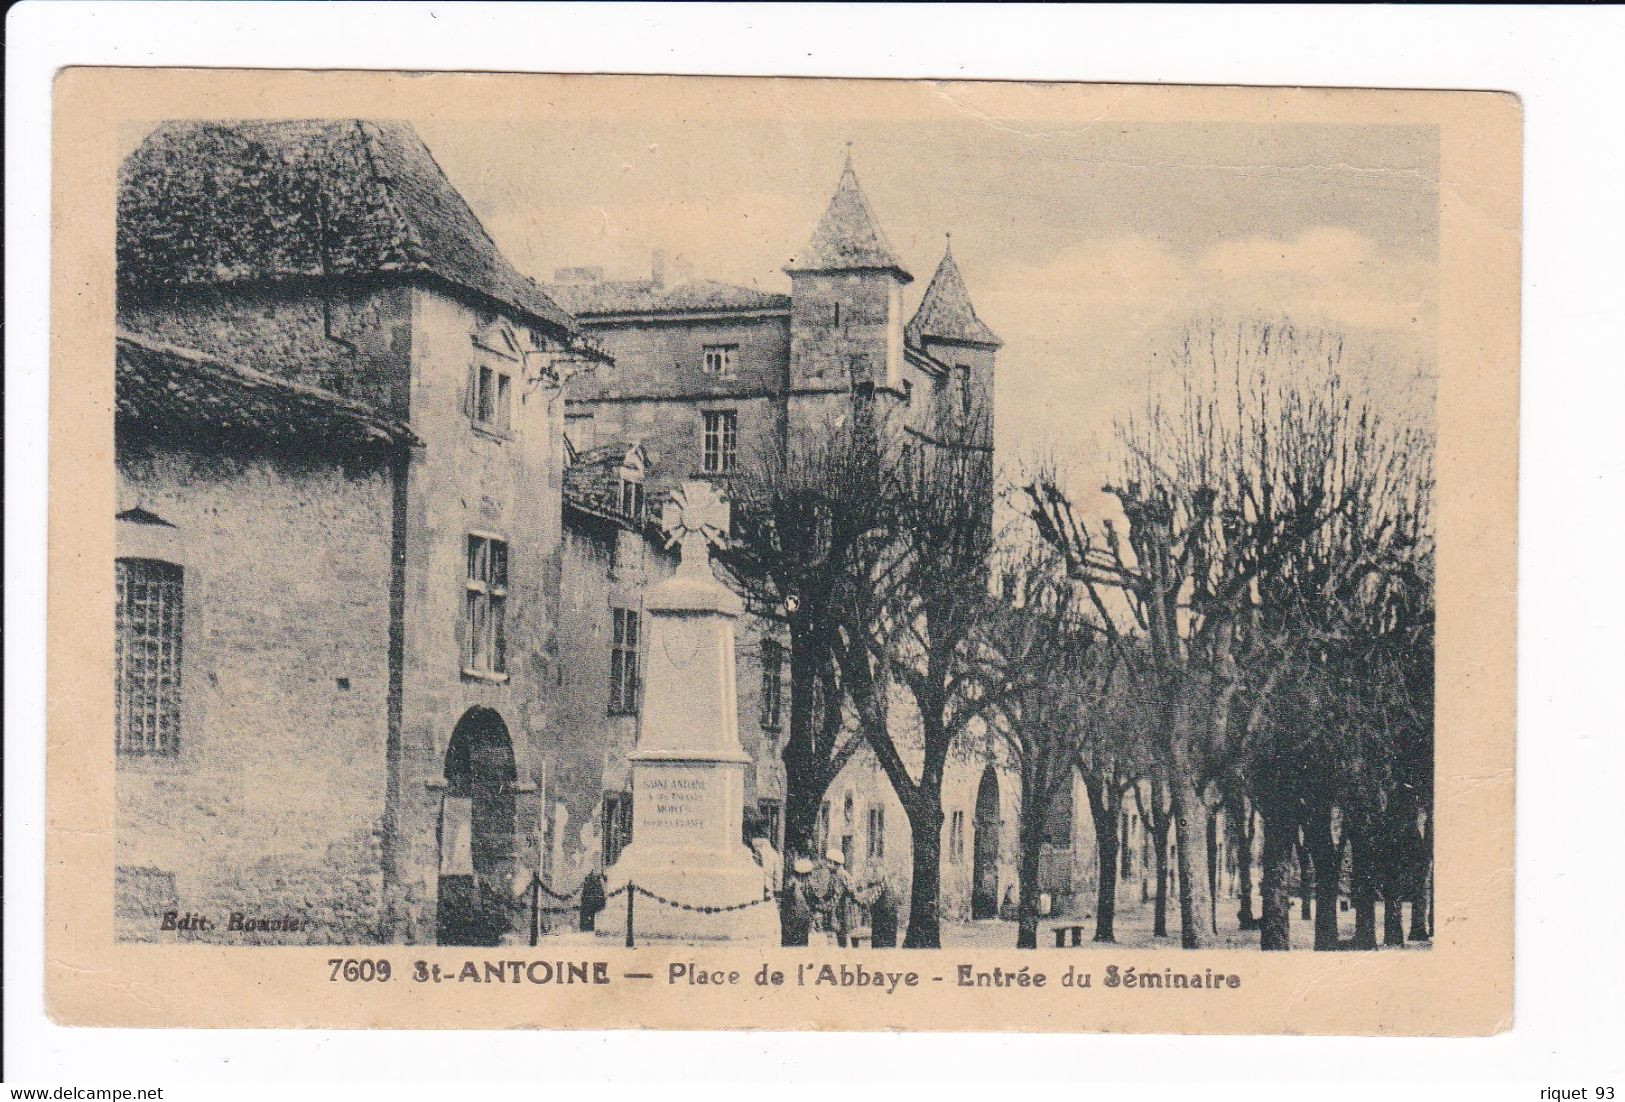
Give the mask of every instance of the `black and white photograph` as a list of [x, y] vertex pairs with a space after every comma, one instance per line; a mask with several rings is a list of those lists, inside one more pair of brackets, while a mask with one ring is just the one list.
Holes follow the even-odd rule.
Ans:
[[1073, 126], [857, 115], [724, 120], [513, 118], [490, 116], [181, 118], [125, 128], [117, 180], [115, 666], [115, 932], [119, 942], [259, 946], [635, 947], [649, 942], [826, 948], [1427, 951], [1434, 936], [1435, 421], [1440, 130], [1424, 125], [1150, 122]]

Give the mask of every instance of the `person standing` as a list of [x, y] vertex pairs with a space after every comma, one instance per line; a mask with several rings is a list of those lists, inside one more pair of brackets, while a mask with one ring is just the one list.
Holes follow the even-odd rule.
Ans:
[[895, 948], [897, 944], [898, 922], [898, 896], [892, 889], [889, 877], [879, 879], [869, 904], [871, 946], [875, 948]]
[[790, 874], [784, 878], [780, 896], [782, 944], [788, 947], [806, 947], [809, 943], [814, 917], [815, 906], [809, 879], [814, 870], [813, 861], [802, 856], [794, 861]]
[[843, 948], [847, 946], [854, 896], [851, 881], [844, 867], [844, 856], [841, 850], [832, 848], [825, 854], [825, 865], [827, 872], [826, 886], [822, 895], [825, 929], [834, 936], [837, 945]]
[[601, 873], [595, 868], [585, 876], [580, 892], [579, 911], [579, 930], [590, 933], [595, 930], [596, 917], [606, 906], [605, 882]]

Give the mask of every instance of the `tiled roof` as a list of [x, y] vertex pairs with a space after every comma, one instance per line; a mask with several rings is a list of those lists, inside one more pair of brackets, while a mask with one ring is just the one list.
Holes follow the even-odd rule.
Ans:
[[879, 225], [848, 158], [833, 198], [807, 244], [786, 266], [786, 272], [876, 269], [895, 271], [904, 281], [913, 279], [899, 261]]
[[920, 306], [905, 329], [906, 343], [918, 348], [926, 337], [998, 347], [1001, 341], [977, 315], [950, 247], [946, 251], [924, 294]]
[[528, 321], [574, 334], [575, 322], [536, 283], [513, 268], [409, 124], [351, 119], [164, 123], [151, 133], [121, 166], [118, 206], [118, 260], [120, 280], [137, 285], [186, 285], [336, 276], [415, 276], [436, 279], [512, 310]]
[[117, 424], [121, 431], [157, 432], [190, 441], [236, 446], [250, 440], [277, 445], [297, 444], [302, 454], [319, 455], [329, 449], [349, 454], [353, 449], [412, 443], [415, 438], [405, 423], [380, 417], [369, 408], [321, 389], [279, 379], [245, 367], [212, 359], [198, 353], [121, 332], [117, 337], [115, 402]]
[[707, 280], [692, 280], [672, 285], [660, 285], [651, 280], [552, 283], [546, 288], [548, 295], [578, 317], [623, 314], [677, 313], [775, 310], [788, 310], [790, 303], [788, 295], [764, 292], [753, 288]]
[[599, 445], [577, 454], [564, 472], [563, 495], [566, 504], [598, 517], [609, 519], [634, 528], [647, 528], [656, 523], [663, 503], [669, 492], [657, 489], [646, 461], [644, 480], [646, 491], [644, 514], [641, 520], [626, 516], [621, 512], [620, 491], [620, 471], [629, 453], [638, 445], [621, 442]]

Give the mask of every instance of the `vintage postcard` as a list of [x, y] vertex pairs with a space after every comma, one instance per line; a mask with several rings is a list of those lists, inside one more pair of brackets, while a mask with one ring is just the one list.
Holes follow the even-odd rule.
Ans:
[[129, 1026], [700, 1028], [1483, 1034], [1511, 1026], [1514, 664], [1521, 108], [1498, 93], [898, 81], [72, 68], [55, 92], [47, 908], [47, 1006], [60, 1023]]

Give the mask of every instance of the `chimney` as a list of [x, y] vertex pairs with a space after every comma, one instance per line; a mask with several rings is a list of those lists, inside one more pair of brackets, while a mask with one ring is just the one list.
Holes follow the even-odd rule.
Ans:
[[664, 249], [657, 249], [652, 252], [651, 263], [651, 280], [656, 288], [665, 288], [667, 280], [667, 255]]

